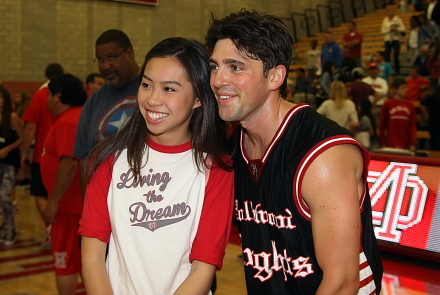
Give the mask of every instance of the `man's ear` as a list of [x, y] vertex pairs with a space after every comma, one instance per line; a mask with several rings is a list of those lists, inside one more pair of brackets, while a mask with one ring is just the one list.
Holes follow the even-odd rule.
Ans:
[[284, 65], [279, 65], [269, 71], [269, 79], [270, 77], [269, 85], [269, 89], [272, 90], [276, 90], [280, 88], [284, 81], [287, 74], [287, 70]]
[[56, 102], [61, 102], [60, 96], [61, 98], [61, 93], [58, 93], [52, 96], [54, 97]]
[[127, 53], [129, 57], [134, 59], [134, 51], [132, 47], [128, 47], [126, 50]]

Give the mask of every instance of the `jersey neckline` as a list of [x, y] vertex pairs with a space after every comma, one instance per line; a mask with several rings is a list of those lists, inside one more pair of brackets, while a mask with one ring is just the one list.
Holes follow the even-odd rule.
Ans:
[[175, 154], [185, 152], [189, 150], [191, 150], [192, 147], [191, 140], [183, 144], [172, 146], [163, 145], [158, 143], [154, 141], [149, 137], [148, 138], [148, 146], [154, 150], [163, 153], [171, 154]]

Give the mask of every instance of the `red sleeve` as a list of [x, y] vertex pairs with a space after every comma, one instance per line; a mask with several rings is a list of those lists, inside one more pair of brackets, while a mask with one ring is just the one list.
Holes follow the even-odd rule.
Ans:
[[345, 42], [346, 41], [348, 36], [346, 35], [348, 34], [344, 34], [342, 38], [342, 41]]
[[48, 92], [48, 88], [44, 88], [34, 93], [29, 104], [24, 113], [22, 117], [22, 120], [38, 125], [41, 119], [43, 112], [41, 108], [41, 99], [47, 98]]
[[414, 106], [413, 103], [410, 102], [411, 113], [410, 116], [411, 140], [411, 146], [412, 146], [416, 147], [417, 139], [417, 126], [416, 111]]
[[111, 180], [114, 156], [111, 156], [96, 170], [87, 186], [82, 215], [80, 222], [80, 226], [78, 231], [78, 235], [85, 236], [91, 238], [96, 238], [105, 243], [110, 243], [111, 226], [108, 209], [107, 202], [108, 193]]
[[383, 146], [385, 146], [385, 130], [387, 126], [388, 104], [389, 101], [387, 101], [383, 104], [380, 117], [380, 144]]
[[233, 211], [234, 175], [233, 171], [229, 172], [219, 168], [212, 168], [209, 173], [209, 178], [205, 188], [205, 197], [199, 225], [195, 239], [192, 246], [190, 257], [190, 261], [197, 260], [214, 265], [220, 270], [221, 269], [226, 246], [228, 242], [231, 226]]

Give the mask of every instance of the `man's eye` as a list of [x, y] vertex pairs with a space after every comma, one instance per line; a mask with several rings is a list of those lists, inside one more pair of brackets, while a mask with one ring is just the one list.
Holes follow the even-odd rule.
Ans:
[[215, 70], [218, 70], [218, 65], [212, 64], [210, 65], [211, 71]]
[[234, 65], [232, 66], [233, 70], [238, 71], [243, 69], [239, 66], [236, 66]]
[[110, 62], [114, 62], [116, 58], [117, 57], [111, 56], [106, 59]]

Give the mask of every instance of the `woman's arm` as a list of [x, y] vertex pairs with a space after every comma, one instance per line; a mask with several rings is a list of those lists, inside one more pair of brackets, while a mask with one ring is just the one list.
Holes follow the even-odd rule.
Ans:
[[214, 275], [216, 269], [215, 265], [208, 264], [197, 260], [193, 260], [191, 270], [188, 276], [185, 280], [179, 287], [173, 295], [204, 295], [208, 294]]
[[106, 244], [98, 239], [82, 236], [81, 245], [82, 267], [82, 274], [87, 294], [93, 295], [106, 294], [104, 295], [113, 294], [107, 273], [105, 264]]
[[17, 148], [22, 144], [23, 140], [23, 124], [21, 120], [17, 115], [16, 113], [12, 113], [11, 116], [11, 127], [12, 127], [16, 130], [17, 136], [18, 137], [16, 141], [0, 150], [0, 159], [5, 159], [8, 154], [8, 153]]

